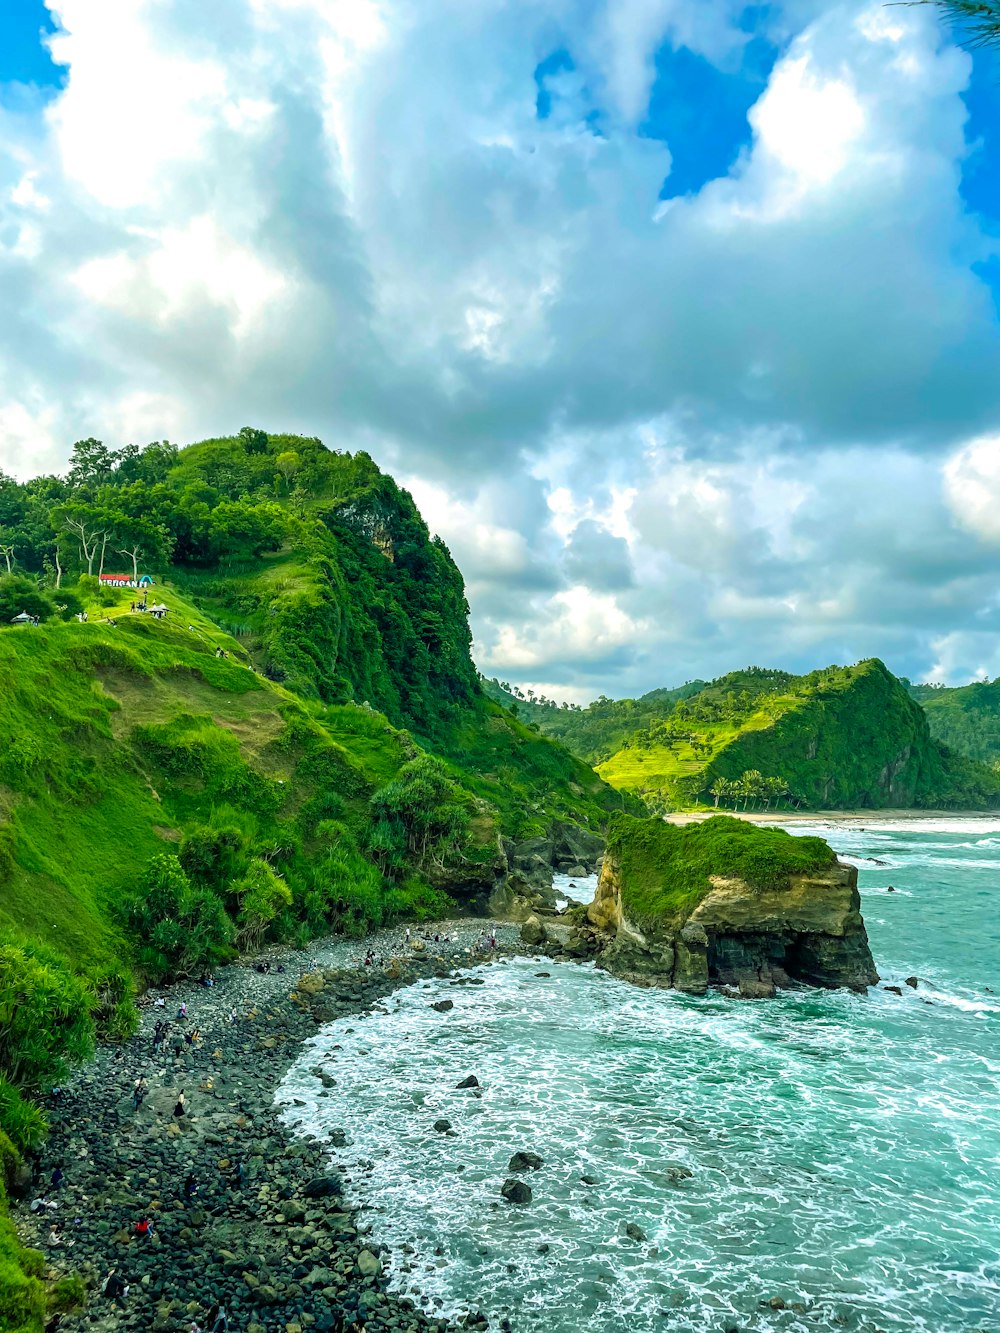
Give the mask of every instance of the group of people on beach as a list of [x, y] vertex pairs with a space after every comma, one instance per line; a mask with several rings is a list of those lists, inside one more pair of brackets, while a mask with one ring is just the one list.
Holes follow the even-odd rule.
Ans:
[[[196, 1048], [202, 1039], [198, 1025], [186, 1027], [190, 1017], [188, 1001], [180, 1001], [174, 1019], [157, 1018], [152, 1029], [152, 1057], [158, 1055], [176, 1025], [183, 1026], [183, 1032], [174, 1038], [175, 1056], [183, 1053], [183, 1043]], [[49, 1182], [50, 1190], [34, 1198], [28, 1206], [37, 1217], [56, 1212], [60, 1206], [54, 1197], [61, 1189], [65, 1179], [62, 1167], [57, 1165], [52, 1172]], [[114, 1266], [103, 1283], [102, 1294], [117, 1308], [124, 1308], [128, 1301], [131, 1286]], [[214, 1304], [202, 1324], [192, 1320], [187, 1333], [228, 1333], [228, 1314], [223, 1306]], [[144, 1213], [135, 1220], [131, 1234], [137, 1244], [148, 1244], [154, 1236], [155, 1226], [152, 1217]], [[150, 1079], [141, 1071], [132, 1083], [131, 1102], [135, 1113], [140, 1110], [150, 1090]], [[76, 1242], [65, 1235], [54, 1217], [47, 1238], [49, 1247], [70, 1247]], [[181, 1087], [174, 1102], [172, 1115], [178, 1122], [190, 1116], [186, 1091]], [[182, 1187], [182, 1197], [188, 1205], [200, 1191], [199, 1179], [190, 1171]], [[242, 1189], [245, 1183], [243, 1162], [237, 1162], [232, 1173], [230, 1188]], [[163, 1009], [167, 1004], [162, 996], [151, 1001], [155, 1007]], [[235, 1004], [229, 1014], [229, 1022], [237, 1021], [239, 1014]], [[214, 985], [214, 976], [202, 978], [202, 984]], [[203, 1086], [211, 1088], [211, 1079], [207, 1079]]]

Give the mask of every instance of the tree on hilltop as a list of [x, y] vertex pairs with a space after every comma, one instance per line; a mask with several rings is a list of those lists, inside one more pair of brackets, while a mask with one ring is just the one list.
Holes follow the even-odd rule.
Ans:
[[240, 429], [239, 438], [247, 454], [267, 454], [269, 443], [269, 436], [265, 431], [247, 426]]

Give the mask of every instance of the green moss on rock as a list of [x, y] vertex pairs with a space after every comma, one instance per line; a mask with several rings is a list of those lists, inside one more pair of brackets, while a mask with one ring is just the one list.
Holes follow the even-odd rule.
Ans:
[[770, 889], [786, 884], [791, 876], [825, 869], [837, 863], [834, 851], [819, 837], [795, 837], [779, 829], [759, 826], [733, 817], [716, 816], [699, 823], [682, 826], [668, 824], [659, 819], [638, 819], [620, 814], [612, 817], [606, 850], [621, 869], [622, 904], [627, 916], [641, 926], [674, 927], [686, 920], [711, 888], [711, 877], [742, 880], [753, 889]]

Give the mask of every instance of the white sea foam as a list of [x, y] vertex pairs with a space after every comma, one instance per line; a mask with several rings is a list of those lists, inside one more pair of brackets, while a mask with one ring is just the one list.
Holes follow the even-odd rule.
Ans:
[[[310, 1042], [278, 1094], [290, 1124], [323, 1138], [342, 1127], [348, 1147], [332, 1150], [375, 1241], [391, 1247], [390, 1280], [429, 1309], [452, 1314], [483, 1307], [494, 1327], [506, 1316], [516, 1333], [661, 1333], [715, 1333], [729, 1321], [756, 1333], [875, 1327], [894, 1333], [931, 1333], [993, 1326], [1000, 1276], [996, 1165], [1000, 1158], [1000, 995], [1000, 952], [994, 926], [996, 838], [969, 832], [973, 819], [953, 831], [901, 821], [901, 832], [830, 825], [830, 843], [861, 863], [862, 897], [879, 912], [866, 917], [879, 971], [900, 997], [875, 987], [868, 996], [800, 990], [761, 1004], [734, 1004], [712, 993], [701, 999], [631, 988], [587, 967], [521, 961], [479, 968], [482, 986], [417, 985], [387, 1001], [389, 1013], [338, 1021]], [[529, 1208], [510, 1208], [498, 1196], [511, 1152], [526, 1148], [542, 1153], [546, 1166], [528, 1178], [535, 1198]], [[775, 1293], [808, 1309], [774, 1316], [762, 1303]], [[622, 1234], [627, 1221], [640, 1225], [650, 1239], [637, 1244]], [[470, 1072], [482, 1081], [481, 1096], [455, 1085]], [[456, 1003], [446, 1015], [429, 1007], [443, 995]], [[332, 1071], [337, 1086], [323, 1089], [315, 1070]], [[441, 1117], [451, 1121], [455, 1137], [432, 1129]]]

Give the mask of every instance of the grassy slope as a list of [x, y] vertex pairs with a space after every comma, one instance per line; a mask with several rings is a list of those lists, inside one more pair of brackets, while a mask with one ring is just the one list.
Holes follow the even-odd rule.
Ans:
[[684, 921], [710, 889], [710, 876], [741, 878], [753, 887], [764, 888], [786, 881], [791, 874], [809, 872], [835, 863], [836, 857], [824, 840], [814, 837], [794, 837], [779, 829], [763, 828], [724, 815], [686, 826], [669, 825], [660, 820], [614, 816], [609, 829], [608, 851], [620, 864], [623, 904], [627, 915], [642, 927], [675, 927]]
[[[225, 773], [241, 764], [284, 789], [278, 818], [294, 822], [304, 801], [338, 787], [346, 802], [345, 819], [361, 832], [370, 793], [390, 781], [414, 751], [414, 741], [370, 708], [305, 701], [242, 664], [242, 645], [215, 627], [178, 589], [161, 584], [156, 591], [171, 609], [165, 622], [127, 613], [129, 607], [91, 608], [91, 620], [0, 631], [0, 729], [9, 742], [0, 761], [0, 875], [0, 928], [54, 946], [87, 972], [129, 959], [129, 949], [115, 922], [115, 905], [151, 856], [170, 849], [216, 805], [232, 806], [235, 820], [259, 818], [222, 786]], [[487, 801], [491, 840], [498, 828], [513, 837], [540, 832], [554, 817], [573, 817], [597, 824], [622, 798], [567, 752], [483, 700], [449, 737], [445, 762], [477, 811]], [[161, 738], [180, 752], [198, 749], [209, 756], [198, 779], [166, 776], [156, 760]], [[338, 761], [326, 773], [307, 776], [300, 742], [290, 740], [294, 729], [311, 731], [310, 747]], [[231, 654], [225, 661], [214, 656], [217, 646]]]
[[[712, 803], [709, 790], [716, 776], [735, 779], [751, 768], [786, 781], [795, 798], [807, 808], [943, 806], [982, 807], [998, 803], [998, 784], [990, 773], [944, 751], [933, 741], [923, 714], [881, 662], [870, 660], [848, 668], [832, 668], [803, 677], [749, 678], [740, 672], [711, 684], [690, 701], [671, 710], [675, 734], [638, 737], [597, 769], [603, 778], [620, 789], [657, 794], [677, 808]], [[734, 709], [728, 702], [738, 693], [743, 703]]]

